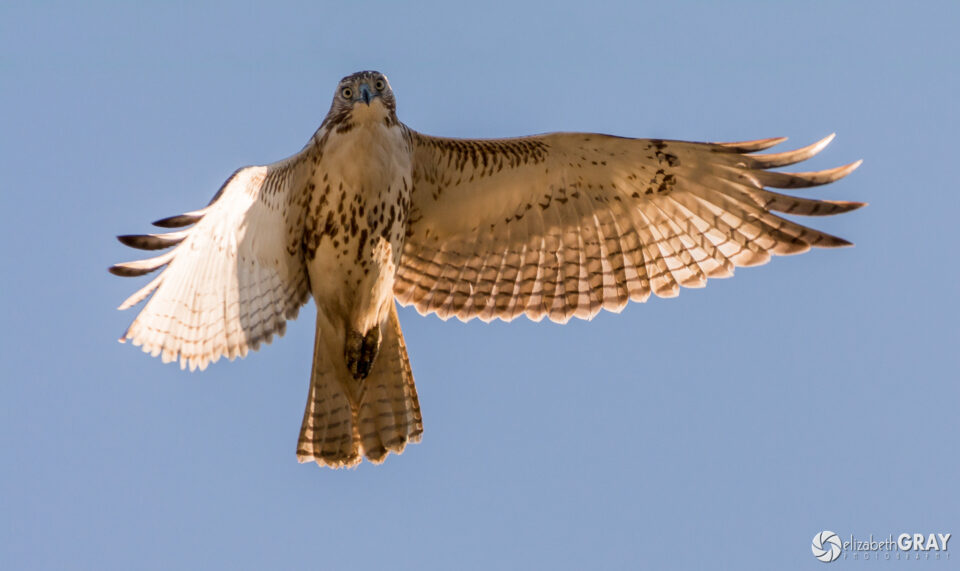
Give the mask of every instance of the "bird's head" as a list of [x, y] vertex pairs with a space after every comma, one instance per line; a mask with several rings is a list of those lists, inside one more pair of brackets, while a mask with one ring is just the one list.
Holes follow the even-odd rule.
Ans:
[[361, 71], [343, 78], [338, 84], [328, 116], [327, 121], [336, 123], [340, 126], [347, 125], [361, 124], [373, 121], [396, 121], [395, 111], [396, 107], [393, 92], [385, 75], [376, 71]]

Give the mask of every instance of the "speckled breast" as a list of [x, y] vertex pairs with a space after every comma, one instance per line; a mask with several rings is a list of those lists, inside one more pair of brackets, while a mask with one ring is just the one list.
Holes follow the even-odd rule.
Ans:
[[390, 294], [394, 272], [402, 250], [411, 193], [411, 154], [409, 145], [398, 126], [387, 126], [379, 124], [358, 126], [345, 133], [331, 133], [323, 148], [322, 157], [310, 183], [311, 195], [305, 218], [303, 245], [314, 295], [317, 299], [336, 298], [348, 305], [357, 298], [370, 297], [372, 301]]

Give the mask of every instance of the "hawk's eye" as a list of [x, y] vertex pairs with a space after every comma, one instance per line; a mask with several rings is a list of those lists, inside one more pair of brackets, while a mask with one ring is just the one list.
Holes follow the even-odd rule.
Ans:
[[380, 79], [375, 82], [374, 86], [377, 91], [383, 91], [385, 88], [385, 82], [381, 79]]
[[353, 95], [353, 90], [349, 87], [344, 87], [341, 91], [340, 93], [343, 98], [348, 99], [352, 99]]

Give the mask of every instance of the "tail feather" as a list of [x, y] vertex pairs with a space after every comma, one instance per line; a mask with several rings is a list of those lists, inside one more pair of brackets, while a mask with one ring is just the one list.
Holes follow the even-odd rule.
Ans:
[[419, 442], [422, 432], [422, 419], [414, 381], [395, 306], [393, 305], [383, 331], [383, 340], [379, 354], [368, 377], [363, 382], [363, 388], [358, 415], [358, 429], [361, 446], [365, 456], [374, 463], [381, 463], [389, 452], [401, 453], [408, 442]]
[[382, 341], [379, 353], [368, 376], [360, 381], [354, 379], [347, 369], [343, 351], [343, 334], [334, 328], [322, 326], [325, 320], [319, 311], [310, 391], [299, 438], [297, 456], [300, 462], [312, 461], [335, 468], [354, 466], [364, 457], [375, 463], [381, 463], [390, 452], [401, 453], [408, 442], [419, 442], [422, 432], [422, 419], [413, 378], [397, 315], [396, 306], [392, 304], [388, 320], [383, 324]]
[[356, 415], [351, 392], [343, 383], [353, 379], [346, 370], [342, 347], [342, 335], [337, 335], [321, 311], [318, 310], [315, 342], [310, 387], [297, 447], [297, 456], [299, 463], [315, 461], [319, 464], [336, 468], [356, 465], [361, 459], [354, 420]]

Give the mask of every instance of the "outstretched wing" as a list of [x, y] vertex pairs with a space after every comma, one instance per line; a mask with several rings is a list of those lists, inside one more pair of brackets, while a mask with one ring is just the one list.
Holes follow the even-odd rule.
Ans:
[[118, 236], [121, 242], [136, 249], [155, 250], [175, 246], [171, 251], [150, 259], [117, 264], [109, 270], [119, 276], [139, 276], [167, 266], [157, 277], [118, 307], [124, 310], [152, 296], [119, 341], [131, 340], [153, 356], [160, 355], [165, 363], [179, 359], [181, 368], [202, 369], [222, 356], [232, 359], [271, 340], [274, 333], [284, 334], [286, 320], [294, 318], [309, 295], [308, 279], [302, 255], [301, 240], [309, 171], [314, 147], [312, 143], [290, 159], [264, 166], [241, 168], [226, 181], [206, 208], [154, 222], [157, 227], [176, 228], [195, 224], [190, 228], [163, 234]]
[[651, 291], [662, 298], [676, 296], [680, 287], [703, 287], [708, 277], [730, 277], [735, 267], [762, 264], [773, 254], [795, 254], [811, 248], [846, 246], [849, 242], [777, 216], [772, 211], [814, 216], [837, 214], [859, 208], [863, 203], [804, 199], [778, 193], [764, 188], [802, 188], [836, 181], [853, 171], [860, 162], [824, 171], [792, 174], [766, 170], [806, 160], [828, 145], [833, 135], [803, 149], [777, 154], [753, 155], [786, 139], [780, 138], [738, 143], [700, 143], [622, 138], [598, 134], [562, 133], [502, 140], [460, 140], [425, 136], [410, 130], [414, 152], [414, 187], [408, 231], [394, 290], [399, 303], [445, 318], [511, 319], [521, 314], [565, 323], [573, 316], [589, 319], [602, 308], [618, 312], [629, 300], [646, 301]]

